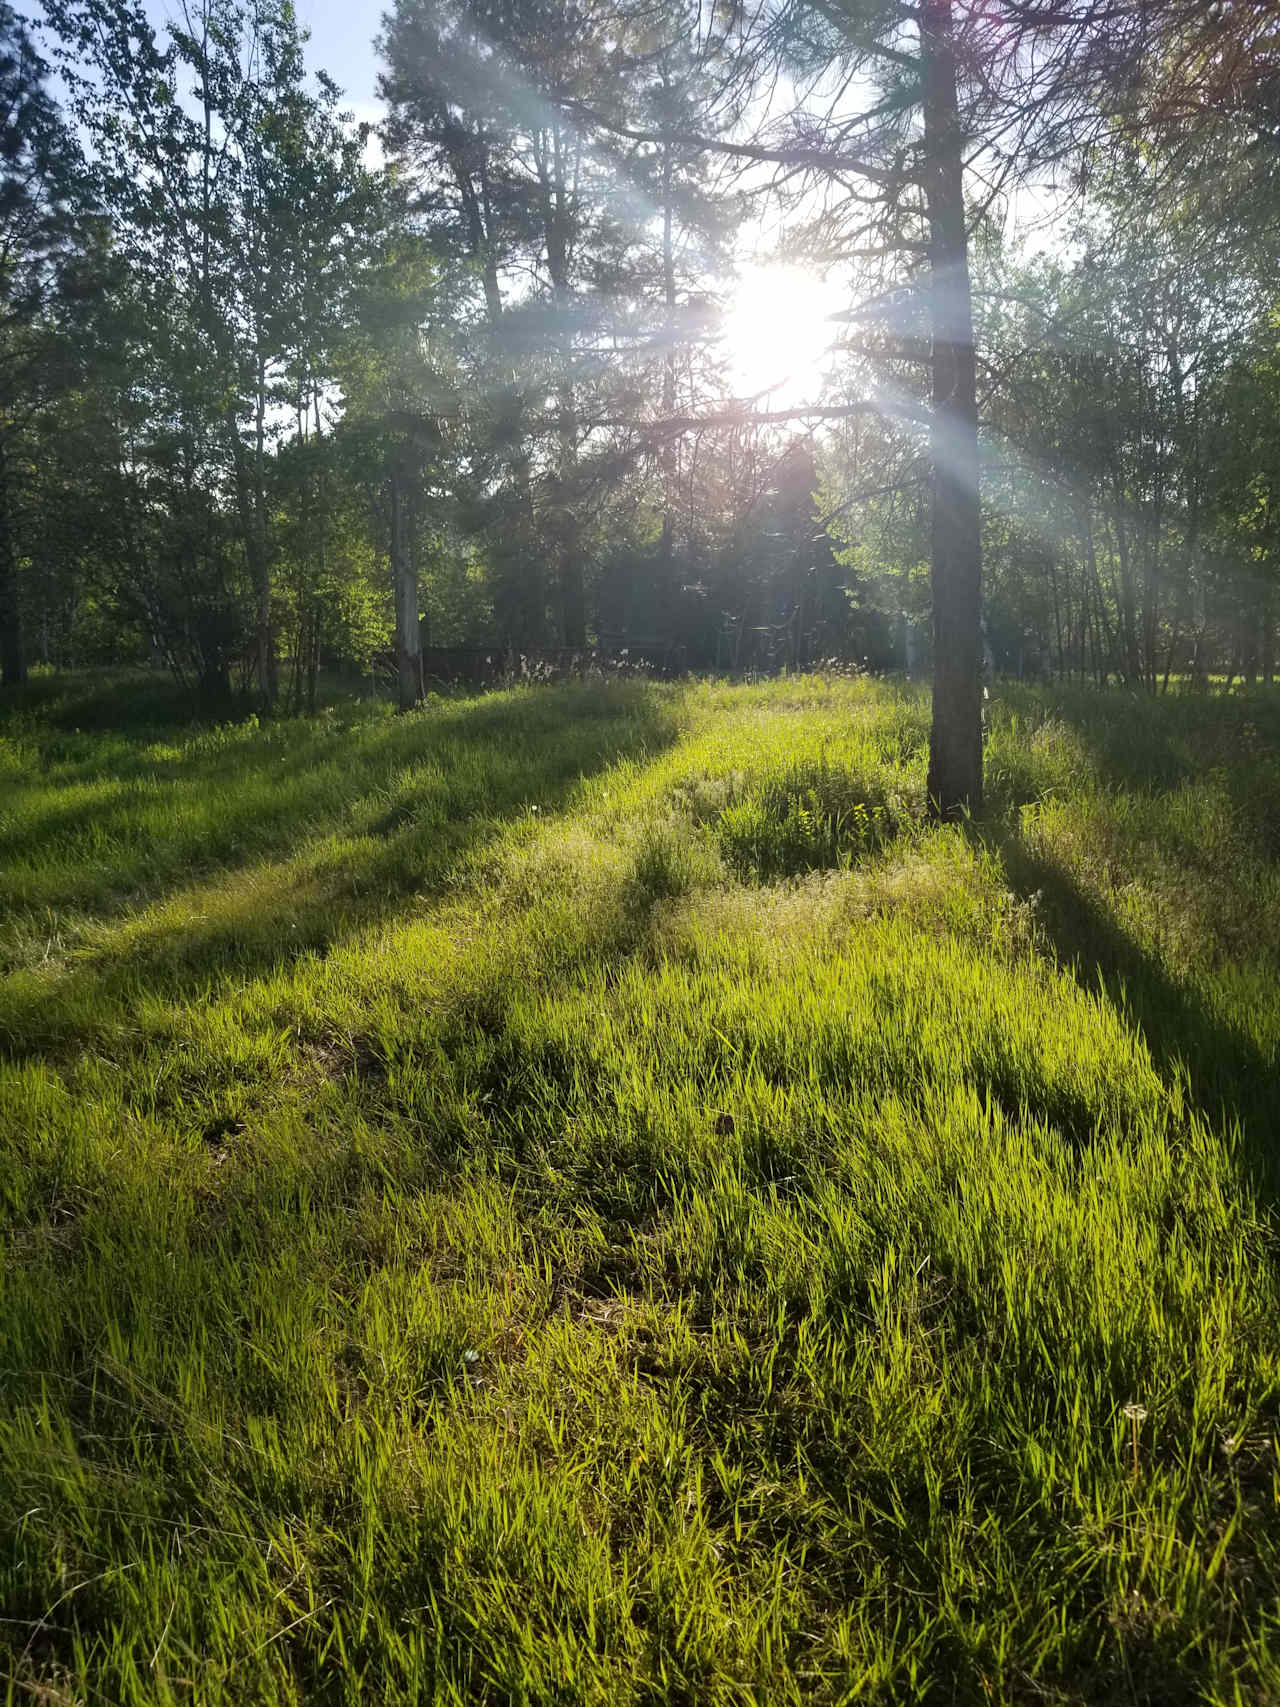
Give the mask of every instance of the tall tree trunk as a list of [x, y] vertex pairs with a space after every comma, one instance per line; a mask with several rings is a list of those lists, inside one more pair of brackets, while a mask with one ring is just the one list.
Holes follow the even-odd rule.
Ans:
[[556, 476], [554, 531], [556, 543], [562, 643], [566, 648], [579, 649], [586, 645], [586, 607], [581, 525], [577, 513], [577, 420], [573, 376], [573, 298], [569, 256], [571, 223], [567, 149], [572, 147], [559, 121], [553, 120], [538, 158], [546, 262], [561, 337], [561, 375], [558, 390], [558, 458]]
[[[263, 709], [274, 709], [278, 686], [278, 676], [271, 608], [271, 581], [265, 533], [265, 501], [251, 474], [245, 449], [234, 417], [228, 416], [227, 426], [232, 454], [240, 532], [254, 595], [255, 625], [254, 672]], [[257, 470], [260, 484], [261, 468]]]
[[1158, 633], [1162, 576], [1161, 537], [1163, 510], [1163, 492], [1162, 471], [1157, 467], [1152, 500], [1152, 513], [1147, 527], [1148, 545], [1143, 601], [1143, 634], [1142, 638], [1143, 668], [1147, 691], [1154, 696], [1158, 683]]
[[[503, 359], [495, 412], [508, 473], [507, 488], [496, 507], [492, 549], [496, 571], [495, 616], [503, 645], [517, 648], [538, 647], [545, 641], [546, 601], [536, 532], [530, 458], [521, 418], [522, 401], [516, 373], [509, 360]], [[479, 266], [490, 332], [497, 346], [501, 341], [505, 319], [490, 191], [489, 142], [481, 129], [462, 147], [451, 147], [448, 159], [460, 194], [467, 225], [470, 252]]]
[[311, 640], [308, 657], [307, 682], [307, 714], [314, 716], [317, 709], [317, 687], [320, 662], [321, 630], [320, 612], [317, 608], [313, 613]]
[[1124, 655], [1125, 686], [1138, 687], [1142, 674], [1138, 634], [1136, 591], [1128, 532], [1123, 509], [1125, 500], [1122, 481], [1117, 471], [1114, 481], [1116, 502], [1113, 517], [1120, 591], [1119, 599], [1121, 632]]
[[[676, 362], [674, 336], [676, 291], [673, 232], [672, 178], [672, 150], [670, 142], [664, 143], [662, 182], [663, 204], [663, 276], [665, 311], [664, 335], [667, 345], [664, 361], [662, 387], [662, 411], [664, 419], [671, 419], [675, 412], [676, 398]], [[661, 451], [661, 469], [663, 500], [660, 546], [660, 595], [664, 600], [672, 594], [673, 582], [675, 489], [677, 477], [676, 440], [670, 437]]]
[[577, 512], [577, 425], [573, 386], [567, 379], [560, 392], [559, 449], [555, 520], [558, 551], [558, 571], [562, 640], [565, 647], [578, 650], [586, 647], [586, 603], [581, 528]]
[[211, 715], [225, 715], [232, 706], [233, 696], [229, 662], [225, 641], [227, 625], [220, 601], [208, 601], [199, 605], [194, 614], [193, 625], [199, 684], [199, 696], [202, 709]]
[[1167, 694], [1174, 664], [1182, 638], [1182, 622], [1181, 613], [1177, 612], [1174, 618], [1173, 627], [1160, 688], [1161, 694]]
[[[278, 668], [271, 614], [271, 589], [268, 575], [255, 573], [256, 602], [255, 623], [255, 643], [257, 679], [263, 706], [266, 711], [274, 710], [278, 694]], [[263, 562], [260, 555], [257, 563]]]
[[418, 602], [418, 585], [415, 556], [411, 544], [411, 508], [403, 470], [398, 461], [393, 461], [390, 480], [390, 561], [395, 603], [397, 677], [399, 710], [408, 710], [418, 703], [422, 693], [422, 662]]
[[980, 810], [982, 801], [981, 646], [981, 541], [975, 365], [963, 177], [963, 140], [958, 111], [952, 0], [924, 0], [921, 35], [925, 97], [924, 114], [931, 273], [933, 415], [930, 450], [932, 469], [932, 581], [934, 616], [934, 673], [928, 788], [931, 812], [944, 820]]
[[1107, 613], [1098, 563], [1091, 502], [1086, 502], [1083, 513], [1083, 537], [1096, 615], [1100, 667], [1097, 673], [1100, 686], [1105, 686], [1111, 666], [1114, 649], [1113, 637]]
[[279, 664], [271, 608], [271, 567], [268, 547], [267, 502], [265, 483], [266, 370], [264, 356], [259, 348], [257, 373], [255, 457], [253, 471], [253, 525], [257, 576], [257, 644], [259, 677], [267, 710], [273, 710], [278, 699], [279, 683]]
[[[507, 478], [493, 510], [491, 550], [495, 572], [494, 605], [495, 622], [503, 645], [520, 649], [541, 647], [546, 640], [546, 596], [533, 502], [531, 462], [526, 447], [513, 437], [512, 447], [506, 458]], [[513, 420], [519, 415], [519, 398], [513, 386], [504, 395], [504, 407], [509, 400]]]
[[12, 515], [9, 497], [8, 467], [5, 446], [0, 442], [0, 682], [5, 686], [21, 686], [28, 680], [23, 628], [17, 579], [17, 567], [12, 528]]
[[1202, 693], [1206, 691], [1208, 686], [1208, 674], [1204, 657], [1205, 627], [1202, 619], [1196, 630], [1192, 655], [1189, 667], [1192, 687], [1196, 691]]

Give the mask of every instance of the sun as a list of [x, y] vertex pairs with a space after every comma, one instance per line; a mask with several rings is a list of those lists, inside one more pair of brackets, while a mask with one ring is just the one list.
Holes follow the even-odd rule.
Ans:
[[830, 347], [838, 333], [828, 317], [844, 304], [839, 292], [828, 282], [796, 266], [772, 263], [744, 267], [724, 317], [722, 337], [731, 388], [736, 395], [753, 396], [768, 391], [768, 405], [782, 407], [817, 398]]

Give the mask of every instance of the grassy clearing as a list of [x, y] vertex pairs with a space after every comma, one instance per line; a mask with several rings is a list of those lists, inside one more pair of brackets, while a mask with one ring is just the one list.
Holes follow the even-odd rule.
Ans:
[[403, 720], [346, 705], [307, 725], [89, 733], [75, 701], [9, 712], [0, 746], [0, 1182], [7, 1237], [0, 1315], [0, 1648], [11, 1702], [1074, 1702], [1280, 1701], [1275, 1091], [1280, 1008], [1280, 702], [1008, 694], [992, 716], [990, 820], [966, 834], [922, 827], [925, 704], [892, 685], [810, 679], [752, 687], [567, 686], [433, 705]]

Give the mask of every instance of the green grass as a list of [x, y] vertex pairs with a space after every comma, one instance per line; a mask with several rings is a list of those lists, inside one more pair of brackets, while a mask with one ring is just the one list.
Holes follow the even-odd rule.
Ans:
[[1168, 698], [1001, 692], [990, 718], [988, 818], [961, 831], [922, 822], [927, 706], [914, 689], [808, 678], [757, 686], [571, 685], [432, 704], [405, 718], [346, 703], [305, 724], [148, 728], [135, 695], [128, 723], [95, 731], [92, 694], [54, 686], [0, 716], [0, 1190], [6, 1238], [0, 1309], [0, 1666], [10, 1703], [620, 1703], [1280, 1701], [1280, 1280], [1274, 1224], [1280, 1007], [1280, 697]]

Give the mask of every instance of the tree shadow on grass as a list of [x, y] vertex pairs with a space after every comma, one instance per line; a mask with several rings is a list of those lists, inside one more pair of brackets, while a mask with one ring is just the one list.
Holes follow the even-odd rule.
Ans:
[[1280, 1200], [1280, 1148], [1277, 1144], [1275, 1063], [1246, 1032], [1219, 1014], [1192, 983], [1173, 977], [1076, 879], [1062, 862], [1032, 845], [1010, 826], [989, 822], [971, 827], [972, 839], [1001, 858], [1010, 888], [1024, 901], [1036, 897], [1038, 916], [1060, 963], [1090, 992], [1100, 991], [1135, 1025], [1163, 1077], [1184, 1083], [1193, 1105], [1216, 1127], [1241, 1129], [1245, 1165], [1254, 1187], [1267, 1202]]
[[[134, 916], [104, 926], [105, 938], [71, 955], [57, 971], [24, 972], [0, 982], [0, 1050], [14, 1058], [63, 1049], [118, 1026], [147, 1001], [178, 1002], [285, 967], [307, 954], [320, 954], [403, 911], [413, 898], [438, 892], [453, 880], [464, 860], [536, 805], [543, 813], [566, 807], [586, 778], [626, 759], [642, 758], [671, 744], [678, 731], [665, 698], [632, 684], [548, 689], [448, 705], [414, 718], [357, 725], [326, 743], [322, 761], [328, 777], [292, 824], [272, 827], [268, 848], [194, 872], [170, 861], [166, 881], [124, 901]], [[333, 790], [333, 771], [347, 755], [353, 775], [348, 793]], [[429, 771], [392, 789], [388, 781], [416, 763]], [[286, 756], [306, 779], [306, 763]]]
[[33, 783], [42, 796], [38, 810], [25, 817], [19, 797], [10, 823], [0, 829], [0, 897], [5, 896], [5, 859], [38, 869], [50, 841], [59, 873], [39, 898], [44, 905], [110, 911], [114, 902], [134, 906], [211, 872], [253, 863], [329, 832], [360, 833], [398, 827], [385, 819], [393, 794], [402, 794], [400, 823], [415, 813], [413, 768], [437, 766], [441, 775], [420, 781], [418, 805], [430, 805], [429, 792], [463, 812], [529, 799], [533, 783], [596, 769], [602, 750], [621, 756], [668, 743], [673, 729], [664, 698], [642, 684], [608, 683], [527, 690], [430, 706], [408, 717], [371, 716], [211, 730], [187, 747], [156, 754], [156, 734], [85, 738], [86, 752], [69, 775], [58, 766], [48, 778], [20, 776], [18, 790]]
[[1272, 858], [1280, 854], [1275, 813], [1276, 768], [1280, 763], [1280, 687], [1258, 687], [1228, 696], [1185, 693], [1155, 697], [1118, 688], [1103, 690], [1057, 685], [1030, 690], [1010, 683], [999, 690], [1004, 708], [1033, 724], [1046, 715], [1068, 726], [1083, 744], [1103, 786], [1119, 791], [1153, 795], [1167, 795], [1211, 773]]
[[[126, 669], [60, 671], [34, 674], [24, 686], [0, 689], [0, 731], [10, 718], [33, 717], [45, 728], [71, 734], [102, 729], [157, 729], [208, 722], [209, 709], [201, 706], [197, 696], [166, 672]], [[227, 717], [245, 714], [250, 708], [248, 701], [233, 698], [224, 709]]]
[[[1189, 900], [1200, 909], [1200, 930], [1222, 960], [1234, 950], [1264, 973], [1266, 949], [1255, 964], [1247, 899], [1251, 882], [1273, 870], [1280, 853], [1280, 690], [1262, 687], [1229, 696], [1184, 693], [1155, 698], [1119, 690], [1057, 686], [1032, 690], [1001, 688], [1005, 707], [1033, 725], [1044, 716], [1069, 728], [1091, 767], [1093, 803], [1119, 836], [1103, 861], [1126, 869], [1151, 837], [1162, 876], [1177, 904], [1177, 871], [1184, 873]], [[1268, 1197], [1280, 1192], [1280, 1134], [1275, 1105], [1276, 1055], [1231, 1011], [1233, 992], [1224, 977], [1220, 1003], [1214, 999], [1212, 964], [1181, 976], [1139, 941], [1100, 895], [1083, 885], [1064, 859], [1018, 832], [1016, 808], [1043, 792], [1033, 762], [1025, 775], [1014, 764], [975, 837], [1002, 857], [1011, 887], [1022, 897], [1040, 896], [1039, 915], [1056, 954], [1086, 988], [1099, 989], [1135, 1023], [1165, 1077], [1181, 1076], [1196, 1107], [1216, 1124], [1241, 1126], [1248, 1170]], [[1169, 798], [1199, 787], [1207, 792], [1183, 806]], [[1214, 910], [1226, 903], [1230, 917]]]

